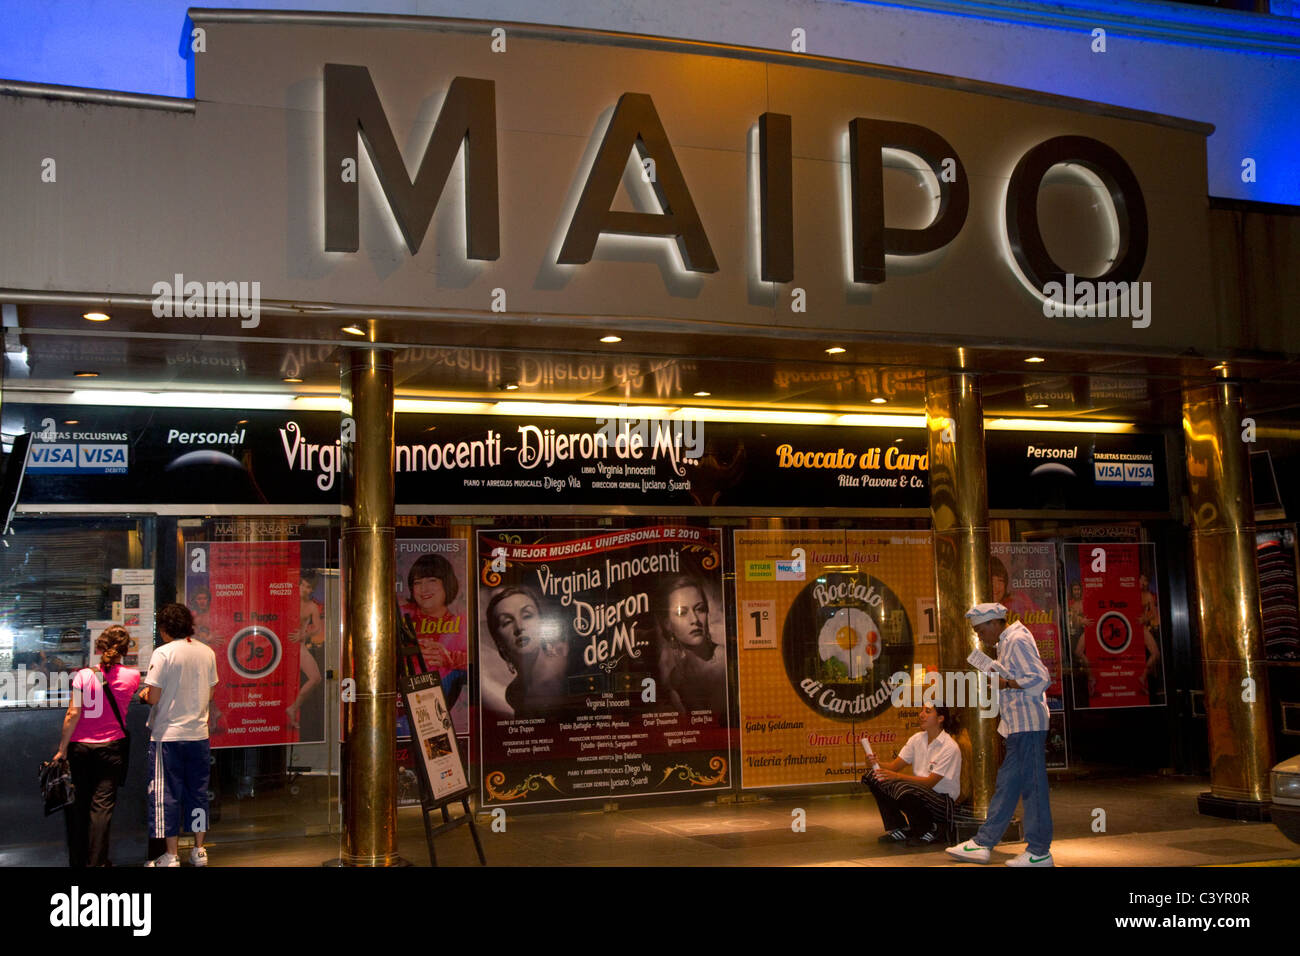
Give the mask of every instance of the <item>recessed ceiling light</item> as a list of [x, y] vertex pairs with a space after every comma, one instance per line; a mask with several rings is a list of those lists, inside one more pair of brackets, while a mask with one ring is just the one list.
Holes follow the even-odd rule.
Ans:
[[602, 337], [598, 340], [603, 343], [611, 344], [621, 342], [622, 340], [620, 336], [610, 334]]
[[303, 379], [298, 377], [285, 377], [281, 380], [286, 383], [290, 383], [295, 384], [303, 382]]
[[872, 404], [883, 404], [887, 403], [887, 399], [880, 397], [875, 397], [870, 400]]
[[711, 397], [711, 392], [707, 391], [698, 391], [692, 394], [696, 397]]
[[109, 321], [111, 317], [107, 314], [102, 312], [88, 312], [83, 314], [83, 318], [90, 321], [100, 322]]
[[248, 419], [242, 419], [244, 420], [239, 420], [235, 423], [238, 425], [244, 425], [248, 423]]
[[348, 334], [358, 336], [362, 336], [366, 335], [365, 330], [354, 324], [342, 327], [341, 331]]
[[74, 420], [67, 420], [62, 423], [68, 425], [75, 425], [79, 424], [79, 420], [72, 419]]
[[1038, 409], [1045, 409], [1051, 406], [1047, 403], [1037, 403], [1032, 406], [1033, 408]]
[[901, 438], [896, 438], [893, 443], [899, 443], [903, 442], [904, 439], [900, 437]]
[[94, 371], [74, 371], [74, 377], [97, 377], [99, 373]]
[[512, 382], [508, 382], [501, 385], [502, 390], [511, 391], [519, 389], [519, 384]]
[[836, 346], [831, 347], [827, 348], [826, 347], [825, 352], [832, 355], [845, 353], [843, 352], [847, 351], [842, 347]]
[[1035, 356], [1031, 356], [1024, 359], [1025, 363], [1041, 363], [1046, 361], [1045, 357]]

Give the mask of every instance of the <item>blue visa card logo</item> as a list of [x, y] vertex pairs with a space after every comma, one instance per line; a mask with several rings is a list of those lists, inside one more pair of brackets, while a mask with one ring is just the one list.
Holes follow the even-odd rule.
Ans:
[[77, 469], [77, 446], [73, 444], [41, 444], [33, 443], [30, 448], [27, 469], [49, 473], [75, 473]]
[[1154, 486], [1154, 465], [1150, 462], [1100, 461], [1094, 463], [1094, 483], [1133, 487]]
[[128, 446], [124, 444], [82, 443], [34, 443], [29, 451], [28, 470], [45, 474], [125, 474], [128, 470]]

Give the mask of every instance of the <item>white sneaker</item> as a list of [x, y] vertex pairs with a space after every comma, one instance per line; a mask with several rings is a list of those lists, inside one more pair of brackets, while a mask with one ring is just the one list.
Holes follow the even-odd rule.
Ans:
[[961, 861], [966, 862], [989, 863], [991, 852], [989, 848], [981, 846], [972, 839], [959, 845], [946, 848], [948, 854]]
[[147, 867], [180, 867], [179, 857], [165, 852], [157, 858], [149, 861], [144, 865]]
[[1054, 866], [1054, 861], [1050, 851], [1042, 856], [1034, 856], [1027, 850], [1006, 862], [1006, 866], [1021, 867], [1050, 867]]
[[189, 857], [190, 866], [203, 867], [208, 865], [208, 857], [206, 848], [200, 847], [195, 847], [191, 849]]

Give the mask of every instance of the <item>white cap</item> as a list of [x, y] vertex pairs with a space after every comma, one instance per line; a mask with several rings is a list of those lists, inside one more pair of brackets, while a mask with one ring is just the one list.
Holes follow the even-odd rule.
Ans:
[[999, 603], [984, 603], [975, 605], [966, 612], [965, 616], [972, 626], [995, 620], [1005, 620], [1008, 614], [1007, 608]]

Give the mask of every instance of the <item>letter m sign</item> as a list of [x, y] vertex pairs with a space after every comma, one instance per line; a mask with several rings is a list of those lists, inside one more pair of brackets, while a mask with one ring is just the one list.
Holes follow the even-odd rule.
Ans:
[[418, 252], [461, 145], [465, 143], [466, 256], [479, 260], [496, 260], [499, 255], [499, 225], [494, 82], [458, 76], [452, 81], [424, 151], [414, 182], [410, 181], [407, 169], [367, 67], [327, 63], [324, 68], [324, 153], [325, 250], [356, 253], [359, 247], [359, 206], [357, 177], [340, 175], [345, 160], [358, 158], [357, 136], [365, 146], [392, 213], [412, 255]]

